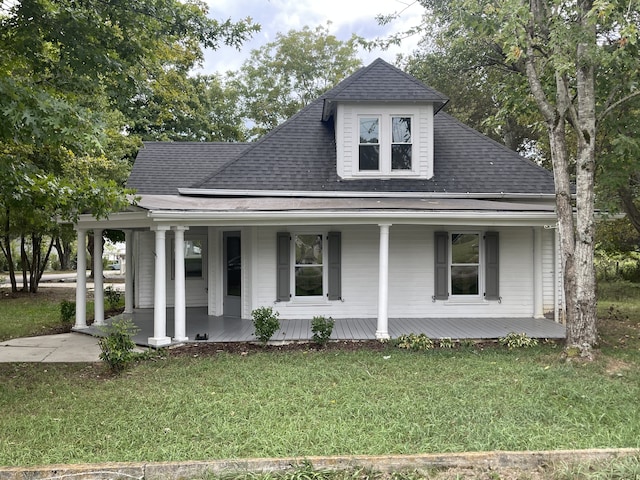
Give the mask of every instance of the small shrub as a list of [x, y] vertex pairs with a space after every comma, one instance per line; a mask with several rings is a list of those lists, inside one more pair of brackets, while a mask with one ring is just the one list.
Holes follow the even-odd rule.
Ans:
[[75, 320], [75, 315], [76, 303], [71, 301], [62, 300], [60, 304], [60, 309], [61, 321], [65, 323], [71, 323]]
[[104, 290], [105, 298], [106, 302], [109, 309], [114, 309], [118, 307], [123, 293], [115, 289], [111, 286], [109, 286]]
[[443, 337], [438, 340], [438, 344], [439, 348], [444, 349], [453, 349], [455, 346], [455, 342], [449, 337]]
[[280, 323], [278, 319], [279, 313], [273, 311], [272, 307], [261, 307], [252, 311], [252, 317], [255, 330], [254, 334], [264, 345], [268, 342], [276, 331], [280, 328]]
[[312, 318], [311, 326], [312, 336], [312, 340], [319, 345], [324, 346], [328, 341], [332, 333], [334, 326], [335, 322], [331, 317], [327, 318], [323, 316], [316, 316]]
[[423, 351], [432, 349], [434, 345], [432, 340], [429, 337], [422, 333], [420, 334], [413, 334], [402, 335], [398, 337], [396, 345], [399, 348], [417, 351]]
[[518, 348], [528, 348], [533, 347], [538, 345], [538, 339], [528, 337], [525, 333], [519, 333], [511, 332], [504, 337], [501, 337], [499, 340], [500, 345], [505, 346], [510, 350]]
[[113, 322], [111, 325], [105, 328], [106, 336], [99, 338], [99, 345], [101, 350], [100, 359], [105, 362], [113, 373], [119, 373], [126, 369], [136, 357], [134, 350], [135, 344], [132, 339], [133, 336], [138, 330], [130, 320], [126, 319], [122, 319]]

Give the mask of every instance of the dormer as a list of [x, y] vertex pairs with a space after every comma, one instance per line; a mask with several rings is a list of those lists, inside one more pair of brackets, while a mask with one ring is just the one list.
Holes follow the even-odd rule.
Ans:
[[421, 83], [416, 79], [379, 59], [341, 83], [325, 95], [323, 116], [324, 120], [334, 119], [338, 176], [346, 180], [369, 179], [430, 179], [433, 175], [433, 116], [449, 101], [445, 96]]

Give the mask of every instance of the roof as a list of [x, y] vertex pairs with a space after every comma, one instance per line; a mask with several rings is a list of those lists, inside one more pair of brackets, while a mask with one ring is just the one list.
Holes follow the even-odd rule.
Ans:
[[324, 100], [324, 107], [323, 118], [326, 119], [330, 117], [335, 102], [347, 102], [352, 101], [365, 102], [388, 101], [401, 102], [429, 102], [434, 104], [436, 113], [449, 101], [446, 96], [427, 86], [412, 76], [378, 58], [369, 65], [362, 68], [320, 97]]
[[179, 188], [186, 188], [202, 180], [203, 175], [217, 170], [247, 148], [248, 143], [214, 142], [144, 142], [143, 146], [138, 153], [131, 173], [127, 182], [127, 187], [136, 189], [138, 194], [177, 194]]
[[385, 101], [446, 102], [446, 97], [427, 87], [414, 78], [381, 60], [377, 60], [339, 84], [255, 143], [247, 144], [217, 143], [146, 143], [137, 158], [128, 186], [136, 188], [139, 194], [175, 194], [180, 189], [227, 190], [274, 191], [317, 192], [419, 192], [433, 194], [480, 194], [553, 195], [554, 185], [552, 173], [440, 111], [434, 117], [434, 176], [430, 179], [364, 179], [344, 180], [338, 177], [334, 125], [333, 118], [326, 118], [327, 101]]

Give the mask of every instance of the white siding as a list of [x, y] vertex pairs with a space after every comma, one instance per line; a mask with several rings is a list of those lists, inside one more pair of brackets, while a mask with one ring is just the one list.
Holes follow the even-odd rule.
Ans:
[[155, 253], [154, 232], [146, 231], [142, 231], [137, 234], [138, 239], [137, 243], [135, 276], [136, 294], [136, 306], [139, 308], [152, 308], [154, 303], [154, 291]]
[[[389, 314], [390, 318], [451, 317], [508, 317], [517, 316], [528, 317], [533, 315], [533, 236], [530, 228], [509, 228], [497, 229], [500, 233], [500, 286], [501, 302], [487, 302], [479, 298], [473, 302], [449, 300], [433, 302], [434, 286], [433, 257], [433, 236], [435, 229], [431, 227], [393, 225], [390, 230], [389, 275]], [[290, 230], [285, 228], [267, 227], [259, 228], [257, 234], [258, 245], [255, 277], [257, 281], [256, 303], [251, 307], [272, 306], [280, 313], [281, 318], [310, 318], [317, 314], [337, 318], [373, 318], [377, 317], [378, 255], [379, 229], [376, 225], [338, 228], [318, 227], [318, 231], [340, 230], [342, 234], [342, 301], [319, 300], [311, 304], [299, 301], [276, 302], [275, 271], [276, 232]]]

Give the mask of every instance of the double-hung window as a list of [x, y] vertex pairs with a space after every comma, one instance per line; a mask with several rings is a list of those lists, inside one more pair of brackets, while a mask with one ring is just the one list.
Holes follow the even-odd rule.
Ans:
[[293, 299], [306, 300], [315, 300], [326, 297], [328, 301], [341, 299], [341, 232], [304, 232], [298, 233], [278, 232], [277, 237], [276, 260], [276, 289], [277, 301], [289, 301]]
[[296, 234], [294, 237], [294, 289], [296, 297], [302, 297], [323, 296], [324, 292], [324, 257], [323, 234]]
[[480, 280], [479, 276], [480, 260], [480, 235], [476, 233], [453, 233], [451, 236], [451, 257], [450, 270], [451, 294], [455, 295], [478, 296], [480, 291], [479, 284]]
[[500, 250], [498, 232], [488, 231], [483, 233], [475, 232], [444, 232], [435, 232], [434, 241], [434, 300], [467, 299], [501, 300], [500, 292], [499, 261]]
[[362, 173], [373, 172], [385, 174], [401, 174], [413, 171], [414, 167], [413, 151], [414, 147], [412, 132], [412, 116], [406, 115], [360, 115], [358, 119], [359, 138], [358, 165], [358, 171]]

